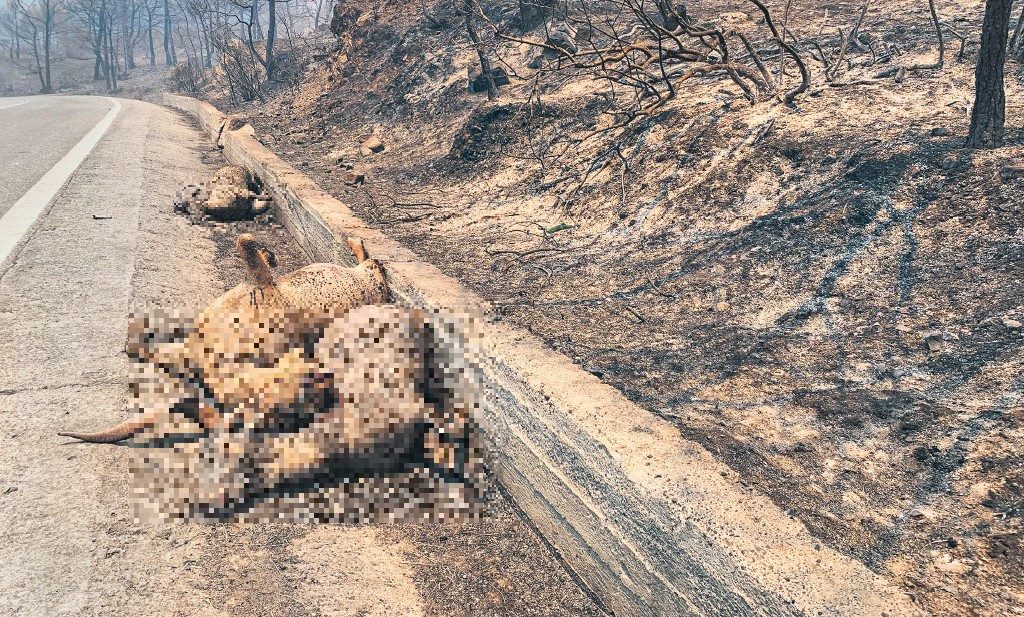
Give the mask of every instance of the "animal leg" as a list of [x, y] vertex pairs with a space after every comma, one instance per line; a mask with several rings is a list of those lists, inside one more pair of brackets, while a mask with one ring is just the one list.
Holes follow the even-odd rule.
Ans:
[[147, 344], [145, 340], [139, 342], [138, 338], [126, 340], [126, 351], [132, 358], [149, 364], [175, 375], [182, 373], [188, 359], [189, 347], [188, 347], [187, 335], [181, 339], [156, 342]]
[[[194, 328], [194, 318], [190, 316], [181, 316], [170, 313], [155, 313], [148, 315], [134, 317], [129, 323], [124, 349], [127, 355], [134, 360], [159, 362], [159, 358], [166, 358], [172, 353], [180, 355], [181, 344]], [[170, 346], [177, 343], [177, 347]]]
[[207, 473], [200, 474], [200, 484], [193, 496], [194, 512], [223, 518], [232, 514], [236, 506], [258, 492], [271, 490], [286, 481], [313, 473], [325, 465], [330, 449], [324, 446], [320, 437], [309, 433], [283, 435], [265, 440], [253, 440], [256, 436], [250, 433], [219, 431], [204, 442], [204, 464], [209, 466]]
[[435, 430], [429, 430], [424, 438], [424, 446], [426, 459], [446, 471], [456, 473], [460, 467], [458, 443], [447, 443], [441, 434]]
[[411, 425], [389, 426], [387, 422], [368, 422], [352, 409], [345, 405], [340, 404], [313, 424], [297, 433], [279, 435], [262, 443], [260, 477], [266, 487], [271, 488], [289, 479], [298, 479], [321, 470], [331, 461], [348, 459], [349, 463], [364, 471], [389, 469], [393, 459], [411, 446], [413, 441], [407, 431]]
[[253, 216], [257, 216], [266, 212], [269, 210], [272, 203], [272, 196], [265, 194], [258, 194], [250, 192], [248, 198], [251, 204], [251, 212]]
[[356, 263], [359, 264], [367, 260], [368, 256], [365, 246], [362, 240], [353, 236], [348, 236], [346, 241], [352, 252], [355, 257]]
[[204, 401], [200, 403], [197, 413], [199, 423], [209, 432], [225, 430], [229, 427], [231, 420], [230, 414], [222, 413], [221, 410], [214, 405]]
[[201, 456], [203, 467], [196, 476], [198, 484], [194, 488], [191, 495], [192, 511], [196, 514], [221, 518], [231, 515], [236, 504], [241, 503], [250, 492], [258, 488], [250, 482], [256, 477], [253, 473], [253, 461], [251, 455], [250, 436], [218, 431], [203, 442]]

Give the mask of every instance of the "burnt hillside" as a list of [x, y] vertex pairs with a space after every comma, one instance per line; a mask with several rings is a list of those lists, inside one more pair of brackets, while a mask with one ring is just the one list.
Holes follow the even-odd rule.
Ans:
[[[616, 81], [587, 63], [603, 32], [623, 32], [638, 19], [606, 2], [588, 33], [574, 3], [538, 7], [527, 19], [519, 2], [483, 2], [484, 14], [473, 17], [482, 45], [471, 46], [461, 2], [428, 2], [415, 6], [341, 1], [319, 50], [302, 59], [299, 85], [245, 107], [262, 140], [378, 226], [494, 302], [505, 318], [524, 326], [729, 463], [747, 484], [769, 495], [825, 542], [897, 580], [924, 608], [937, 614], [999, 614], [1022, 600], [1024, 477], [1022, 378], [1024, 233], [1021, 90], [1013, 78], [1008, 83], [1008, 139], [1003, 148], [964, 150], [982, 8], [976, 1], [936, 7], [945, 43], [943, 67], [936, 68], [937, 42], [927, 3], [898, 1], [881, 6], [773, 2], [764, 9], [788, 30], [801, 65], [775, 42], [762, 10], [752, 2], [699, 2], [685, 5], [688, 28], [728, 30], [733, 69], [690, 37], [696, 54], [619, 65], [644, 77]], [[480, 83], [480, 49], [503, 84], [492, 102], [468, 86]]]

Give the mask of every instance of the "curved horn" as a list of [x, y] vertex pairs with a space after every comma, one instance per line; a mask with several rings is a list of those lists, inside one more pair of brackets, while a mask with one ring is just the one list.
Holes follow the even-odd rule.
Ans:
[[157, 414], [151, 412], [125, 421], [115, 426], [105, 430], [92, 433], [58, 432], [59, 436], [67, 437], [90, 443], [117, 443], [130, 438], [155, 424]]

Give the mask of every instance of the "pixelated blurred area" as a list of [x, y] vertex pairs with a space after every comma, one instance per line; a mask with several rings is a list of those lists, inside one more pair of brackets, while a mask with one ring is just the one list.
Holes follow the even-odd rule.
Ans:
[[174, 204], [175, 211], [188, 216], [193, 223], [201, 223], [207, 221], [233, 221], [256, 219], [262, 216], [270, 217], [272, 197], [264, 192], [262, 183], [241, 166], [229, 165], [220, 168], [208, 179], [192, 184], [188, 184], [178, 190]]
[[480, 360], [469, 352], [474, 323], [467, 314], [445, 313], [381, 304], [362, 305], [349, 311], [282, 311], [262, 306], [257, 298], [249, 309], [216, 316], [163, 309], [134, 316], [125, 348], [133, 362], [129, 381], [134, 410], [123, 425], [87, 436], [93, 441], [125, 441], [132, 449], [132, 500], [139, 518], [309, 522], [389, 522], [478, 518], [482, 513], [490, 487], [485, 443], [479, 425], [483, 404], [479, 382]]

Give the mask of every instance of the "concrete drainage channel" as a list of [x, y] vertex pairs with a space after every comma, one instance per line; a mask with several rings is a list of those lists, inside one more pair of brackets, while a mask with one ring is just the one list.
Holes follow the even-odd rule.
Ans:
[[[731, 471], [697, 444], [684, 440], [673, 426], [638, 406], [529, 334], [496, 321], [484, 320], [478, 353], [487, 358], [482, 378], [493, 408], [483, 424], [496, 445], [496, 478], [577, 575], [617, 615], [907, 615], [920, 613], [905, 594], [856, 560], [820, 545], [800, 522], [788, 517], [770, 499], [741, 486]], [[165, 95], [165, 104], [192, 115], [223, 148], [226, 158], [258, 175], [274, 197], [280, 219], [314, 261], [352, 262], [344, 239], [350, 234], [363, 239], [372, 255], [384, 261], [394, 294], [405, 304], [486, 314], [483, 300], [397, 242], [361, 221], [349, 208], [262, 145], [249, 125], [239, 126], [209, 104], [185, 97]]]

